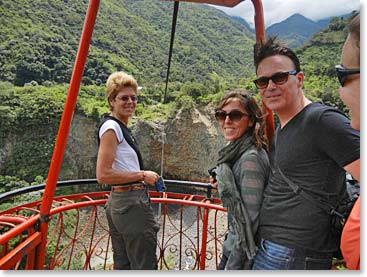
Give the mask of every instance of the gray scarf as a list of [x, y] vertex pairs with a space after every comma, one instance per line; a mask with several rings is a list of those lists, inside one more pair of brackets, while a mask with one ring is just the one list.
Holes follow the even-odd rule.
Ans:
[[235, 141], [229, 143], [220, 150], [217, 168], [218, 191], [222, 201], [223, 205], [233, 217], [234, 221], [234, 231], [237, 235], [239, 239], [235, 242], [238, 248], [243, 250], [249, 260], [253, 259], [256, 254], [257, 247], [254, 240], [254, 236], [252, 230], [252, 226], [250, 218], [244, 203], [243, 203], [240, 191], [239, 184], [236, 184], [234, 176], [231, 168], [234, 164], [249, 147], [253, 145], [251, 132], [247, 132], [241, 137]]

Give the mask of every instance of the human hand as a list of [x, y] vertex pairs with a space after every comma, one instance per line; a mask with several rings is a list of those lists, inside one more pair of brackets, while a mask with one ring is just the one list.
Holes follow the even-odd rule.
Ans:
[[209, 180], [211, 185], [212, 185], [213, 188], [217, 189], [218, 184], [217, 180], [216, 180], [211, 176], [209, 176]]
[[149, 185], [154, 185], [157, 181], [159, 177], [159, 174], [155, 173], [157, 172], [152, 171], [144, 171], [144, 180], [143, 178], [144, 183], [148, 184]]

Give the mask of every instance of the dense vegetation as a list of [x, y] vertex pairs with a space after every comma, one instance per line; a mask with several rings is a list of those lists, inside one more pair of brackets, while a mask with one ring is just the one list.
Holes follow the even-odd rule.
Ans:
[[296, 52], [300, 58], [302, 69], [306, 75], [306, 79], [304, 87], [304, 91], [310, 98], [315, 97], [321, 100], [326, 104], [338, 107], [338, 108], [347, 113], [345, 106], [340, 99], [337, 90], [339, 84], [336, 80], [335, 69], [335, 65], [340, 63], [341, 52], [343, 43], [346, 37], [346, 24], [349, 19], [338, 18], [334, 18], [327, 27], [313, 36], [301, 47], [296, 50]]
[[[2, 0], [0, 8], [0, 50], [1, 56], [0, 79], [21, 86], [32, 81], [45, 85], [59, 83], [65, 83], [69, 81], [88, 2], [84, 0], [71, 1], [65, 0], [37, 0], [33, 1], [21, 0]], [[117, 70], [124, 70], [132, 74], [143, 84], [156, 84], [165, 80], [167, 65], [173, 2], [167, 1], [137, 0], [102, 0], [99, 11], [83, 81], [87, 85], [104, 83], [110, 72]], [[181, 3], [177, 24], [170, 80], [180, 82], [209, 80], [209, 74], [214, 72], [226, 78], [234, 79], [246, 73], [252, 72], [252, 45], [254, 41], [253, 35], [240, 23], [214, 8], [204, 5]]]
[[[164, 120], [181, 108], [189, 108], [193, 105], [218, 101], [227, 89], [244, 88], [256, 95], [256, 89], [252, 82], [255, 77], [252, 61], [252, 51], [254, 36], [241, 21], [232, 18], [209, 6], [185, 3], [181, 3], [176, 33], [168, 94], [163, 102], [172, 10], [173, 2], [145, 0], [102, 0], [77, 104], [77, 111], [97, 120], [104, 113], [108, 111], [104, 96], [104, 83], [111, 71], [124, 70], [134, 75], [144, 88], [139, 94], [139, 100], [136, 115], [145, 120]], [[1, 0], [0, 5], [0, 104], [0, 180], [0, 193], [10, 188], [4, 184], [21, 179], [27, 184], [42, 180], [46, 177], [64, 101], [66, 94], [80, 34], [88, 1], [84, 0], [67, 1], [55, 0], [51, 1]], [[309, 98], [345, 109], [338, 97], [334, 66], [338, 64], [342, 45], [346, 34], [346, 19], [334, 18], [329, 26], [312, 37], [301, 47], [296, 49], [306, 76], [304, 91]], [[13, 155], [4, 165], [1, 150], [10, 148]], [[20, 139], [9, 145], [4, 145], [8, 137], [15, 134]], [[42, 131], [47, 127], [48, 132]]]

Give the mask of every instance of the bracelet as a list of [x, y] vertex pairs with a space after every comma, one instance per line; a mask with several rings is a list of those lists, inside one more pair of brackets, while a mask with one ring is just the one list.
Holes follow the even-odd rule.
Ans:
[[143, 177], [142, 181], [146, 180], [145, 179], [145, 175], [146, 177], [145, 172], [146, 171], [142, 171], [143, 173]]

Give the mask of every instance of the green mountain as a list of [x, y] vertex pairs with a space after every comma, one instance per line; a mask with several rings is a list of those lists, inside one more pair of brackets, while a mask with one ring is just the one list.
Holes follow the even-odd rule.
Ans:
[[315, 22], [305, 17], [300, 14], [294, 14], [285, 20], [281, 22], [272, 25], [266, 29], [267, 36], [278, 35], [282, 40], [286, 41], [289, 47], [296, 47], [302, 45], [307, 38], [308, 38], [313, 34], [320, 30], [322, 27]]
[[[286, 42], [289, 47], [293, 48], [302, 46], [308, 39], [319, 31], [327, 27], [334, 18], [335, 17], [330, 17], [322, 19], [323, 20], [314, 21], [299, 14], [295, 14], [282, 21], [272, 25], [267, 28], [266, 32], [268, 36], [276, 35], [284, 41]], [[337, 18], [348, 18], [352, 14], [345, 14], [343, 15], [337, 16]]]
[[345, 106], [340, 99], [337, 91], [339, 84], [336, 80], [335, 65], [340, 63], [341, 50], [347, 34], [346, 26], [349, 19], [339, 18], [336, 17], [332, 19], [327, 27], [318, 32], [309, 39], [306, 42], [303, 46], [296, 49], [296, 53], [299, 55], [302, 69], [305, 73], [306, 77], [304, 87], [305, 93], [312, 98], [321, 99], [324, 103], [335, 106], [344, 111], [347, 112]]
[[[42, 84], [69, 83], [88, 2], [84, 0], [15, 0], [0, 0], [0, 80], [21, 86], [32, 81]], [[99, 84], [104, 83], [108, 75], [115, 70], [124, 70], [134, 75], [140, 83], [162, 83], [166, 77], [173, 6], [173, 2], [153, 0], [101, 0], [83, 80], [84, 84]], [[180, 3], [172, 62], [170, 80], [180, 82], [209, 80], [213, 71], [224, 78], [233, 79], [253, 72], [252, 59], [252, 51], [254, 36], [241, 24], [224, 13], [210, 6], [190, 3]]]

